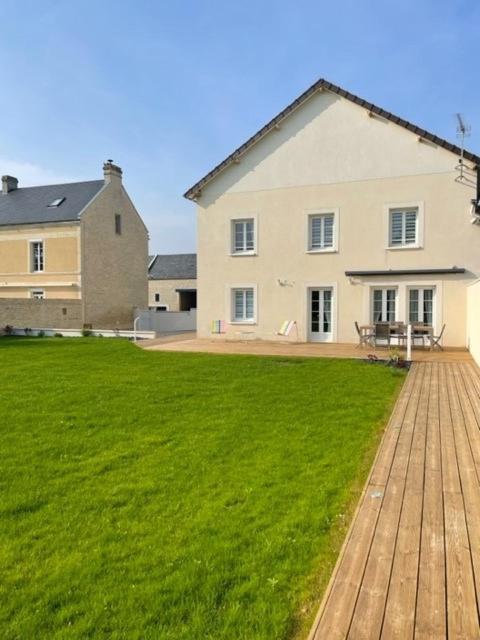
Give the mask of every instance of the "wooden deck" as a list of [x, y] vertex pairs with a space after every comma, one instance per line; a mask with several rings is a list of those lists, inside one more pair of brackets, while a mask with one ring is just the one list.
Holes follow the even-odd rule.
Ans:
[[478, 368], [471, 362], [442, 361], [413, 364], [391, 417], [354, 518], [309, 638], [315, 640], [430, 639], [480, 639], [479, 615], [480, 581], [480, 377]]
[[[177, 336], [163, 337], [152, 340], [144, 340], [138, 343], [141, 347], [151, 350], [240, 354], [291, 356], [347, 358], [367, 358], [368, 354], [374, 354], [380, 359], [388, 358], [390, 349], [381, 347], [373, 348], [361, 348], [354, 344], [328, 343], [298, 343], [288, 342], [251, 340], [239, 341], [216, 339], [202, 339], [193, 337], [189, 333]], [[412, 360], [418, 362], [468, 362], [472, 360], [468, 351], [464, 349], [427, 350], [419, 348], [412, 350]]]

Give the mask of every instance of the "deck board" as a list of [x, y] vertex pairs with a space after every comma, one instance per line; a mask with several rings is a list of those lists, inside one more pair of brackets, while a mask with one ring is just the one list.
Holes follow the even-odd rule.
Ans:
[[[446, 360], [414, 364], [393, 412], [343, 548], [310, 634], [310, 640], [392, 638], [439, 639], [480, 638], [478, 602], [480, 595], [480, 370], [469, 361]], [[373, 500], [372, 494], [382, 496]]]

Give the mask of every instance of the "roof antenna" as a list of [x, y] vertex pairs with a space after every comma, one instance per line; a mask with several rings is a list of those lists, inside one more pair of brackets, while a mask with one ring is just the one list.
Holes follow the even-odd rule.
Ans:
[[457, 126], [456, 130], [457, 136], [460, 140], [460, 156], [458, 164], [456, 168], [458, 175], [455, 179], [455, 181], [468, 184], [475, 186], [474, 175], [464, 164], [464, 160], [465, 138], [470, 136], [471, 131], [471, 127], [466, 123], [462, 114], [456, 112]]

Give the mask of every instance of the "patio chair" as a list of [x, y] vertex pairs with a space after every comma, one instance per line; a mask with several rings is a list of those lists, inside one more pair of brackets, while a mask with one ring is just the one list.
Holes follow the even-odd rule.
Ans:
[[276, 335], [281, 336], [288, 337], [295, 326], [298, 335], [298, 330], [296, 321], [294, 320], [285, 320], [282, 324], [280, 328], [276, 333]]
[[390, 346], [390, 323], [375, 323], [375, 346], [382, 344], [386, 341], [387, 345]]
[[373, 330], [367, 332], [363, 332], [360, 328], [357, 321], [354, 322], [356, 331], [358, 335], [359, 341], [357, 347], [363, 346], [365, 345], [370, 346], [375, 336], [375, 334]]
[[213, 320], [212, 322], [211, 329], [211, 333], [214, 334], [222, 334], [226, 333], [225, 321], [223, 320]]
[[443, 352], [443, 346], [439, 343], [441, 342], [446, 325], [447, 324], [443, 324], [440, 334], [437, 336], [432, 335], [432, 340], [431, 349], [432, 349], [436, 346], [438, 346]]
[[390, 325], [390, 339], [394, 338], [397, 340], [398, 346], [406, 345], [407, 337], [407, 326], [402, 322], [397, 322]]

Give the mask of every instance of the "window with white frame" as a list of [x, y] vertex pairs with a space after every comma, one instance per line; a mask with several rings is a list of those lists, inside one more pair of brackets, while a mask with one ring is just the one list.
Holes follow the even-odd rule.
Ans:
[[372, 300], [372, 319], [374, 323], [381, 322], [394, 322], [396, 319], [396, 288], [378, 288], [373, 289]]
[[310, 251], [323, 250], [333, 250], [335, 241], [335, 213], [326, 213], [324, 214], [314, 214], [309, 216], [309, 235], [308, 248]]
[[253, 218], [237, 220], [232, 220], [232, 253], [237, 254], [253, 253], [255, 250], [255, 222]]
[[32, 299], [35, 299], [40, 300], [45, 298], [45, 294], [44, 290], [36, 289], [35, 290], [31, 290], [30, 295]]
[[31, 270], [34, 272], [42, 272], [44, 269], [44, 245], [42, 241], [35, 241], [31, 243]]
[[419, 245], [419, 240], [418, 207], [412, 207], [408, 208], [389, 209], [389, 247], [405, 247]]
[[236, 288], [232, 290], [232, 322], [254, 322], [255, 318], [255, 293], [253, 288]]
[[408, 294], [408, 312], [409, 322], [414, 323], [421, 323], [429, 325], [433, 325], [434, 288], [430, 287], [426, 288], [422, 287], [410, 288]]

